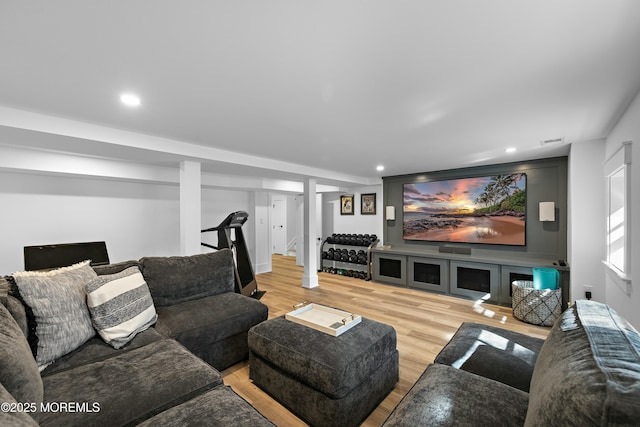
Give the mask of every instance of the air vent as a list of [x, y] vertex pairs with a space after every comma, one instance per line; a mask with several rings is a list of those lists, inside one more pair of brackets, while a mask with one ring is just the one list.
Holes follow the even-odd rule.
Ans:
[[541, 145], [544, 146], [551, 145], [555, 145], [564, 143], [564, 137], [560, 137], [562, 138], [549, 139], [541, 141]]

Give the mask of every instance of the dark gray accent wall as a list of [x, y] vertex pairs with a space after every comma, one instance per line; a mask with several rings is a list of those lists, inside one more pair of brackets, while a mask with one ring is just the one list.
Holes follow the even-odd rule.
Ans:
[[[439, 246], [469, 247], [474, 255], [499, 259], [504, 256], [510, 258], [530, 258], [556, 260], [567, 258], [567, 156], [546, 159], [459, 169], [387, 177], [383, 177], [383, 194], [384, 206], [396, 206], [396, 221], [384, 221], [383, 236], [383, 243], [395, 249], [422, 254], [437, 251]], [[527, 207], [526, 246], [509, 246], [434, 242], [406, 241], [402, 239], [403, 216], [403, 184], [504, 174], [527, 173]], [[543, 201], [551, 201], [556, 203], [556, 222], [540, 222], [538, 218], [538, 204]], [[594, 200], [594, 209], [599, 209], [598, 202]]]

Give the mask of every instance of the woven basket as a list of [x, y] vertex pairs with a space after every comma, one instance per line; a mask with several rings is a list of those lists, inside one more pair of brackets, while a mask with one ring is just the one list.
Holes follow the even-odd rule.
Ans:
[[530, 324], [546, 326], [552, 326], [561, 313], [562, 301], [562, 289], [552, 290], [548, 289], [540, 290], [533, 289], [533, 281], [514, 281], [512, 284], [512, 305], [514, 317]]

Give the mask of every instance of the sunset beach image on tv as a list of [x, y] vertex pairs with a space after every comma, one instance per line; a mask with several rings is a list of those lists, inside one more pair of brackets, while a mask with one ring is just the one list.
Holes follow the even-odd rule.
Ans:
[[514, 245], [525, 246], [526, 212], [526, 175], [522, 173], [407, 184], [403, 185], [403, 239], [408, 240]]

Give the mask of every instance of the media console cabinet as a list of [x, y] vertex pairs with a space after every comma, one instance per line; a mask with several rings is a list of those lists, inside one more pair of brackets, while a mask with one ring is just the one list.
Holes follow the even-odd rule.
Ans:
[[567, 307], [569, 299], [569, 267], [556, 265], [557, 261], [545, 259], [515, 258], [480, 255], [470, 255], [429, 251], [419, 252], [407, 249], [378, 247], [372, 250], [372, 280], [379, 282], [474, 299], [482, 299], [495, 304], [511, 306], [511, 283], [515, 280], [533, 280], [532, 268], [537, 267], [556, 268], [560, 273], [560, 286], [562, 290], [562, 303], [563, 309]]

